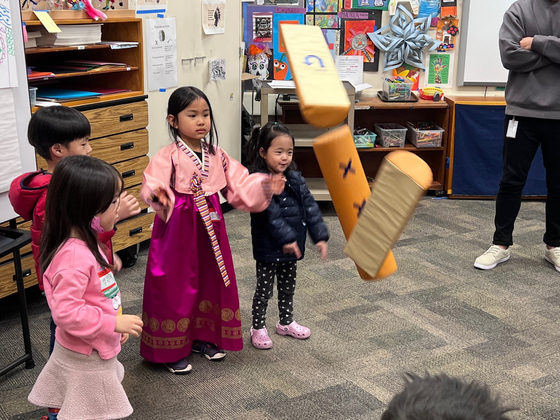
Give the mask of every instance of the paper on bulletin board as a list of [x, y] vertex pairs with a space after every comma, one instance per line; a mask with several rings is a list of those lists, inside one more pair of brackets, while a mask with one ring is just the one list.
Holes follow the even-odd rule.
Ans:
[[335, 56], [335, 62], [338, 73], [341, 80], [350, 82], [353, 86], [357, 86], [363, 83], [363, 58], [360, 56]]
[[133, 3], [135, 2], [136, 13], [139, 14], [161, 13], [165, 13], [167, 9], [167, 0], [134, 0], [134, 2], [129, 0], [129, 8], [133, 10]]
[[205, 34], [220, 34], [225, 32], [226, 0], [202, 0], [202, 23]]
[[178, 85], [177, 64], [177, 49], [176, 18], [162, 18], [158, 19], [146, 19], [146, 29], [148, 89], [150, 91], [175, 87]]
[[217, 81], [226, 80], [226, 59], [210, 59], [209, 62], [209, 71], [210, 81]]
[[444, 88], [448, 88], [452, 87], [453, 64], [454, 56], [453, 54], [430, 54], [428, 60], [428, 69], [427, 86], [430, 86]]
[[16, 67], [15, 50], [10, 7], [10, 4], [8, 0], [0, 0], [0, 88], [14, 87], [18, 87], [18, 79]]
[[2, 149], [0, 156], [0, 194], [9, 190], [11, 181], [22, 173], [21, 161], [19, 151], [19, 146], [16, 122], [16, 117], [12, 89], [7, 88], [5, 89], [0, 89], [0, 102], [2, 105], [2, 118], [0, 118], [0, 128], [1, 138], [0, 145]]

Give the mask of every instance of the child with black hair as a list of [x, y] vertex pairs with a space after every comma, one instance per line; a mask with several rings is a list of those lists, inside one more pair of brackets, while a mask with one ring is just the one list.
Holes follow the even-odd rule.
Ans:
[[132, 408], [121, 384], [125, 370], [116, 357], [131, 334], [139, 337], [143, 322], [137, 315], [123, 315], [120, 291], [113, 274], [113, 265], [109, 263], [96, 232], [111, 230], [116, 222], [123, 183], [122, 177], [114, 167], [98, 159], [86, 156], [70, 156], [63, 159], [54, 170], [46, 203], [46, 215], [41, 242], [41, 268], [44, 275], [44, 289], [53, 318], [57, 325], [54, 349], [28, 397], [29, 401], [39, 406], [50, 407], [48, 419], [116, 419], [126, 417], [132, 413]]
[[308, 231], [322, 258], [326, 258], [329, 235], [318, 206], [310, 192], [301, 173], [296, 171], [293, 160], [294, 138], [288, 128], [279, 123], [267, 123], [264, 127], [255, 129], [247, 146], [247, 153], [251, 173], [282, 174], [286, 179], [286, 185], [281, 195], [274, 196], [268, 208], [261, 213], [251, 213], [251, 226], [253, 254], [256, 261], [257, 283], [253, 301], [252, 311], [253, 319], [250, 333], [253, 346], [258, 349], [270, 349], [273, 345], [266, 328], [266, 313], [268, 301], [273, 296], [274, 278], [277, 277], [278, 304], [280, 319], [276, 326], [277, 334], [306, 340], [310, 335], [310, 329], [299, 324], [293, 318], [293, 298], [295, 290], [297, 261], [304, 257], [306, 236]]
[[445, 374], [433, 375], [427, 374], [423, 377], [410, 373], [405, 373], [405, 386], [402, 392], [395, 395], [382, 415], [381, 420], [416, 420], [420, 419], [439, 420], [510, 420], [505, 414], [514, 409], [502, 407], [499, 396], [493, 397], [488, 386], [474, 381], [468, 383], [458, 378], [450, 377]]

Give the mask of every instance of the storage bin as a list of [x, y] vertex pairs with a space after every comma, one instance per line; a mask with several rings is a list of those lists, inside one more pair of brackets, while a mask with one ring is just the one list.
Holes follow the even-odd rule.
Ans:
[[377, 143], [384, 147], [404, 147], [407, 132], [407, 128], [395, 123], [384, 123], [380, 124], [375, 124], [375, 131], [377, 135]]
[[442, 143], [442, 137], [444, 130], [440, 127], [436, 125], [436, 129], [424, 130], [417, 129], [407, 122], [408, 131], [407, 132], [407, 139], [418, 148], [441, 147]]
[[386, 100], [391, 101], [407, 101], [411, 99], [411, 95], [412, 87], [414, 83], [408, 79], [396, 78], [383, 78], [383, 89]]
[[377, 136], [377, 135], [369, 130], [365, 130], [365, 134], [355, 135], [353, 137], [356, 148], [373, 148], [375, 144], [375, 140]]
[[37, 87], [29, 87], [30, 105], [32, 107], [36, 106], [36, 99]]

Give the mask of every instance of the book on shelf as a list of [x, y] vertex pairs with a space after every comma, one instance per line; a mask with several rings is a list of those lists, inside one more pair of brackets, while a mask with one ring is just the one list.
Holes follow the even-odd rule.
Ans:
[[27, 41], [25, 41], [25, 48], [33, 48], [37, 47], [37, 38], [41, 38], [41, 32], [39, 31], [30, 31], [28, 32], [27, 33]]
[[125, 63], [111, 62], [105, 61], [83, 60], [68, 60], [64, 62], [65, 64], [83, 66], [87, 66], [93, 68], [104, 66], [129, 66]]
[[42, 72], [42, 71], [29, 70], [28, 73], [28, 80], [42, 80], [56, 77], [57, 76], [53, 73], [49, 71]]
[[61, 32], [55, 33], [48, 33], [45, 28], [41, 27], [41, 37], [37, 38], [37, 46], [42, 47], [71, 46], [76, 46], [94, 44], [101, 42], [101, 28], [102, 24], [86, 24], [82, 25], [60, 25]]
[[38, 100], [56, 102], [64, 102], [83, 99], [93, 98], [98, 97], [103, 95], [100, 93], [87, 91], [83, 91], [67, 89], [52, 88], [44, 87], [39, 87], [36, 96]]
[[138, 46], [140, 42], [128, 41], [103, 41], [98, 44], [107, 45], [109, 45], [111, 49], [121, 49], [134, 48]]

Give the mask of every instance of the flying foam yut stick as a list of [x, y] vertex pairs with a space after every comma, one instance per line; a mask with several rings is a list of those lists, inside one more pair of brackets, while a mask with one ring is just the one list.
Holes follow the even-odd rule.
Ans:
[[375, 182], [370, 198], [365, 205], [348, 241], [344, 251], [354, 262], [371, 276], [377, 276], [384, 264], [384, 257], [398, 239], [405, 227], [421, 197], [426, 193], [432, 182], [433, 176], [429, 165], [416, 155], [410, 152], [402, 150], [389, 153], [385, 158], [375, 178]]
[[311, 125], [322, 128], [335, 126], [343, 122], [347, 117], [350, 105], [347, 93], [340, 79], [329, 50], [320, 27], [311, 25], [281, 24], [280, 29], [280, 34], [288, 59], [290, 67], [296, 86], [296, 90], [300, 104], [300, 110], [305, 120]]
[[[351, 130], [346, 125], [339, 128], [332, 130], [316, 138], [312, 145], [330, 194], [345, 236], [348, 239], [357, 226], [360, 215], [371, 193], [367, 179], [356, 148], [354, 144]], [[365, 280], [371, 280], [385, 278], [397, 270], [395, 259], [389, 247], [380, 256], [382, 261], [381, 268], [372, 274], [362, 269], [361, 265], [355, 261], [361, 278]], [[381, 232], [376, 232], [377, 236]]]

